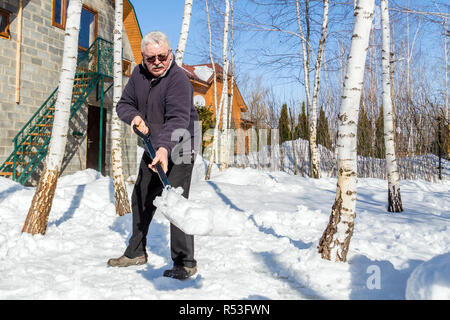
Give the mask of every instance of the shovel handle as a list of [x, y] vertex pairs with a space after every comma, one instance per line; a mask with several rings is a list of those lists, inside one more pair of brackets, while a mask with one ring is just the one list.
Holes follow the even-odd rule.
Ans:
[[[155, 151], [150, 141], [147, 136], [140, 131], [139, 130], [136, 125], [132, 126], [134, 132], [143, 140], [152, 161], [155, 157]], [[159, 162], [155, 166], [156, 169], [159, 177], [164, 187], [165, 188], [169, 188], [171, 187], [166, 174], [165, 173]]]

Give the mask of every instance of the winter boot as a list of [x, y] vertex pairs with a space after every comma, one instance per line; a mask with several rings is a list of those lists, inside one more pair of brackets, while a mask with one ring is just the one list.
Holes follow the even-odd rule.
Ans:
[[107, 264], [112, 267], [126, 267], [136, 265], [141, 265], [147, 263], [147, 256], [145, 253], [144, 255], [134, 258], [129, 258], [124, 255], [118, 258], [113, 258], [108, 260]]
[[191, 267], [182, 266], [178, 265], [174, 265], [173, 269], [165, 270], [163, 274], [164, 277], [168, 277], [180, 280], [185, 280], [194, 275], [197, 271], [197, 266]]

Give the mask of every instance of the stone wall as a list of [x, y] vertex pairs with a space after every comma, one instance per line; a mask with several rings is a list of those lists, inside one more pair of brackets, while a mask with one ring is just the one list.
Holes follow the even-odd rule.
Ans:
[[[52, 0], [23, 0], [22, 46], [21, 59], [20, 103], [16, 105], [15, 98], [16, 58], [18, 20], [17, 19], [18, 7], [17, 0], [0, 0], [0, 7], [11, 12], [10, 21], [10, 39], [0, 39], [0, 163], [2, 163], [13, 150], [12, 140], [57, 86], [62, 59], [64, 43], [64, 30], [51, 25]], [[84, 0], [83, 3], [98, 12], [98, 36], [113, 42], [114, 8], [110, 0]], [[63, 175], [72, 173], [81, 169], [85, 169], [86, 145], [86, 122], [82, 122], [83, 113], [81, 109], [80, 118], [77, 125], [85, 136], [73, 138], [78, 143], [68, 143], [73, 148], [82, 148], [78, 150], [71, 150], [70, 159], [66, 159]], [[124, 148], [123, 153], [125, 178], [135, 174], [136, 152], [136, 138], [131, 136], [124, 124]], [[110, 138], [109, 122], [106, 131], [106, 173], [110, 174]], [[124, 29], [124, 58], [133, 61], [133, 55]], [[111, 119], [112, 103], [112, 89], [105, 99], [104, 106], [108, 113], [108, 123]], [[132, 168], [131, 172], [126, 168]]]

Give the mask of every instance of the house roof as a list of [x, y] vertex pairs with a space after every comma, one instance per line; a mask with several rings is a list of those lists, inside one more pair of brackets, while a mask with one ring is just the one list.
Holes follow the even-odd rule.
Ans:
[[[138, 64], [142, 61], [141, 51], [141, 47], [142, 33], [136, 14], [134, 7], [130, 0], [123, 0], [123, 22], [124, 26], [133, 54], [135, 62]], [[115, 4], [115, 0], [111, 0], [112, 3]]]
[[123, 19], [124, 25], [133, 54], [135, 62], [138, 64], [142, 61], [141, 51], [141, 46], [142, 34], [141, 30], [135, 11], [134, 7], [130, 0], [124, 0], [123, 9]]
[[[213, 68], [211, 63], [207, 64], [187, 65], [183, 63], [182, 67], [188, 77], [192, 80], [202, 85], [206, 86], [210, 86], [214, 79], [214, 73]], [[233, 88], [238, 91], [240, 98], [241, 96], [242, 102], [241, 111], [244, 112], [249, 111], [243, 99], [239, 89], [237, 85]], [[222, 75], [223, 69], [219, 64], [215, 63], [215, 70], [218, 75]]]
[[[213, 79], [213, 68], [211, 63], [207, 64], [187, 65], [183, 63], [182, 67], [189, 78], [198, 82], [208, 85], [212, 83]], [[215, 63], [215, 69], [217, 74], [222, 74], [223, 68], [219, 64]]]

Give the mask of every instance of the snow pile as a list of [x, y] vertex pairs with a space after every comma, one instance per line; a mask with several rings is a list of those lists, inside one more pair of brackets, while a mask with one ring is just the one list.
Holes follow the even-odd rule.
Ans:
[[246, 216], [224, 205], [217, 205], [212, 208], [210, 203], [199, 200], [188, 200], [182, 196], [182, 187], [178, 188], [164, 189], [162, 195], [156, 198], [153, 203], [157, 208], [157, 212], [161, 212], [166, 218], [184, 232], [191, 235], [208, 236], [237, 236], [241, 235], [247, 220]]
[[446, 253], [434, 257], [430, 260], [423, 263], [416, 268], [408, 279], [406, 291], [406, 299], [413, 300], [450, 300], [450, 251]]

